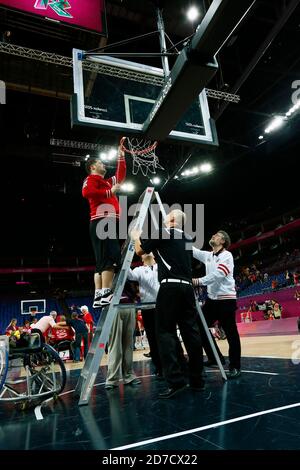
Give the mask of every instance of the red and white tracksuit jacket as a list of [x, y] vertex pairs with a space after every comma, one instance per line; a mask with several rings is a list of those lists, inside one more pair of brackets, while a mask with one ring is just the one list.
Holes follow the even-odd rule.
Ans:
[[193, 247], [193, 257], [204, 263], [206, 268], [206, 276], [199, 278], [199, 284], [202, 285], [207, 286], [208, 297], [213, 300], [236, 299], [235, 281], [233, 276], [234, 266], [233, 255], [225, 249], [215, 255], [213, 252], [203, 251]]

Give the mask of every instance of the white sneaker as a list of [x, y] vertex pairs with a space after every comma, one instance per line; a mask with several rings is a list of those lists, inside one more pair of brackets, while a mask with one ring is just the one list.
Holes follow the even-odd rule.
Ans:
[[94, 310], [96, 308], [100, 308], [101, 306], [100, 302], [102, 297], [101, 295], [96, 297], [95, 297], [93, 302], [93, 306]]
[[113, 297], [113, 293], [110, 289], [109, 291], [105, 293], [105, 294], [101, 296], [100, 303], [100, 307], [102, 307], [110, 304]]

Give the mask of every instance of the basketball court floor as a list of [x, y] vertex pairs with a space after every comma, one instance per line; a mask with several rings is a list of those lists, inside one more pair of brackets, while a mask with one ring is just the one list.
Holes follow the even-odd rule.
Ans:
[[[206, 369], [206, 389], [202, 392], [193, 392], [187, 389], [167, 400], [158, 399], [158, 393], [166, 387], [163, 381], [158, 381], [152, 373], [151, 364], [142, 354], [148, 350], [135, 351], [135, 370], [142, 383], [136, 386], [120, 385], [119, 389], [107, 391], [104, 387], [106, 371], [105, 358], [99, 372], [89, 405], [79, 407], [73, 392], [81, 369], [70, 363], [67, 385], [57, 402], [50, 401], [47, 405], [23, 412], [10, 407], [0, 406], [0, 450], [125, 450], [129, 451], [144, 450], [192, 451], [213, 450], [294, 450], [299, 448], [300, 440], [300, 347], [300, 336], [280, 336], [274, 337], [242, 338], [243, 358], [242, 365], [243, 375], [237, 380], [223, 383], [219, 370]], [[227, 351], [227, 341], [218, 341], [222, 350]]]

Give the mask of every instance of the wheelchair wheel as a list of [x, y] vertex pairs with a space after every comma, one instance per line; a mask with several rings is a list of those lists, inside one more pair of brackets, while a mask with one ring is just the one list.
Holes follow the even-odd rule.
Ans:
[[18, 402], [17, 409], [20, 411], [24, 411], [28, 408], [29, 408], [30, 403], [26, 401], [24, 401], [19, 403]]
[[59, 355], [51, 346], [45, 344], [40, 352], [35, 353], [31, 353], [25, 356], [24, 361], [24, 366], [27, 367], [30, 375], [31, 393], [32, 397], [41, 397], [45, 398], [56, 395], [59, 395], [65, 387], [66, 379], [66, 370], [64, 364]]
[[63, 361], [67, 359], [73, 359], [73, 354], [71, 344], [72, 343], [68, 340], [63, 340], [63, 341], [56, 343], [53, 347], [55, 350], [60, 356]]

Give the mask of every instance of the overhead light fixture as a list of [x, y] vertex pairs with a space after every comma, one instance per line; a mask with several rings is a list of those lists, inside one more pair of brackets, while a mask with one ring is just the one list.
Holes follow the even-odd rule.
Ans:
[[282, 116], [275, 116], [274, 118], [264, 132], [267, 134], [268, 134], [281, 127], [284, 125], [286, 118]]
[[112, 148], [108, 151], [107, 158], [109, 161], [115, 159], [117, 155], [117, 150], [114, 148]]
[[128, 182], [121, 185], [121, 187], [122, 191], [127, 192], [133, 192], [135, 188], [135, 187], [132, 182]]
[[203, 173], [209, 173], [211, 172], [213, 168], [211, 163], [205, 163], [201, 165], [200, 166], [200, 171]]
[[88, 153], [85, 157], [85, 161], [87, 161], [90, 157], [90, 156]]
[[103, 161], [107, 161], [108, 157], [107, 159], [107, 154], [105, 152], [101, 152], [100, 155], [100, 159]]
[[[266, 128], [264, 131], [265, 134], [269, 134], [275, 130], [279, 129], [281, 127], [292, 118], [296, 113], [297, 115], [300, 110], [300, 100], [299, 100], [284, 114], [286, 115], [279, 115], [275, 116], [271, 122]], [[265, 137], [261, 135], [257, 138], [261, 140]]]
[[289, 109], [285, 115], [286, 117], [290, 117], [291, 116], [297, 111], [300, 109], [300, 100], [298, 100], [297, 103], [296, 103]]
[[[198, 166], [194, 166], [193, 168], [187, 169], [181, 173], [182, 178], [183, 177], [192, 176], [198, 175], [200, 173], [210, 173], [213, 169], [213, 167], [211, 163], [207, 162], [206, 163], [202, 163], [202, 164]], [[177, 175], [177, 178], [175, 177], [177, 180], [178, 176]]]
[[155, 177], [151, 180], [152, 184], [157, 185], [160, 183], [161, 179], [159, 177]]
[[194, 22], [199, 16], [199, 11], [195, 6], [191, 6], [188, 10], [186, 14], [189, 21]]

